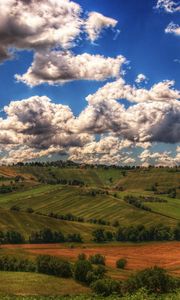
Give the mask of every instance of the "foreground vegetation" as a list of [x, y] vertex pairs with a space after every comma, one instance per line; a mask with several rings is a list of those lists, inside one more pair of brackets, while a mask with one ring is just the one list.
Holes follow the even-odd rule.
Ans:
[[180, 292], [178, 292], [166, 295], [162, 295], [157, 297], [156, 295], [150, 295], [143, 289], [132, 295], [127, 295], [123, 297], [121, 297], [114, 295], [107, 297], [93, 295], [89, 295], [71, 296], [48, 296], [42, 297], [44, 296], [0, 296], [0, 300], [179, 300], [180, 298]]
[[[92, 256], [88, 259], [85, 254], [81, 254], [75, 262], [74, 264], [54, 256], [42, 255], [37, 256], [35, 260], [25, 259], [9, 256], [2, 256], [0, 259], [0, 270], [7, 272], [22, 272], [44, 274], [61, 278], [72, 279], [88, 288], [90, 286], [91, 291], [98, 295], [106, 297], [110, 296], [114, 294], [120, 297], [125, 296], [130, 293], [132, 295], [140, 289], [145, 288], [148, 294], [155, 294], [159, 295], [176, 291], [180, 286], [180, 280], [171, 276], [163, 269], [158, 267], [148, 268], [131, 275], [127, 280], [123, 281], [113, 279], [106, 274], [107, 270], [105, 266], [105, 258], [99, 254]], [[120, 267], [124, 269], [125, 265]], [[0, 291], [2, 293], [2, 288], [1, 286]]]

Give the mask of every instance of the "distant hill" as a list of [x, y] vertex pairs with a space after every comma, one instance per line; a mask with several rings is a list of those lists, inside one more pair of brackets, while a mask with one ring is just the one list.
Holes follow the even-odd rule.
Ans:
[[[18, 228], [26, 234], [33, 228], [37, 229], [47, 225], [53, 229], [59, 227], [67, 231], [77, 227], [82, 234], [89, 233], [95, 225], [89, 224], [90, 220], [94, 218], [99, 219], [103, 219], [111, 223], [118, 221], [120, 225], [129, 226], [127, 225], [142, 224], [148, 226], [159, 223], [174, 226], [180, 221], [180, 168], [175, 168], [171, 169], [167, 168], [132, 168], [99, 167], [71, 165], [70, 166], [36, 165], [29, 166], [19, 165], [10, 167], [0, 167], [0, 205], [1, 209], [0, 229], [5, 228]], [[47, 215], [50, 213], [57, 213], [63, 215], [70, 213], [78, 217], [83, 217], [85, 222], [81, 223], [72, 222], [57, 220], [43, 216], [37, 215], [38, 212]], [[150, 212], [126, 202], [123, 198], [128, 195], [132, 195], [141, 201], [147, 207], [151, 209]], [[20, 212], [13, 212], [8, 209], [15, 205], [20, 208]], [[31, 214], [25, 213], [27, 208], [32, 208], [35, 212]]]

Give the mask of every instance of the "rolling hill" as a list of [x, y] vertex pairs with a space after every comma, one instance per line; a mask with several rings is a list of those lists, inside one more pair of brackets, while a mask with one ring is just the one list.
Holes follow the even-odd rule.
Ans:
[[[66, 231], [70, 231], [74, 229], [88, 235], [92, 229], [92, 225], [88, 223], [91, 218], [104, 219], [110, 222], [118, 221], [120, 224], [125, 226], [141, 224], [148, 226], [160, 223], [172, 226], [175, 226], [180, 220], [180, 169], [156, 168], [123, 170], [111, 167], [107, 168], [99, 167], [94, 168], [90, 167], [82, 167], [32, 166], [14, 166], [12, 167], [0, 167], [0, 186], [5, 184], [16, 186], [12, 192], [4, 193], [0, 193], [0, 204], [2, 215], [0, 222], [0, 228], [15, 228], [21, 230], [26, 236], [33, 228], [37, 229], [47, 225], [52, 228], [62, 228]], [[155, 186], [159, 193], [154, 197], [165, 200], [163, 203], [159, 202], [145, 202], [146, 206], [150, 207], [152, 211], [147, 211], [132, 205], [124, 201], [124, 196], [129, 195], [150, 197], [155, 196], [151, 186]], [[36, 214], [41, 213], [47, 215], [52, 212], [64, 215], [70, 213], [78, 217], [84, 217], [85, 223], [74, 223], [54, 219]], [[168, 192], [170, 189], [175, 189], [176, 193], [175, 199], [169, 196]], [[47, 184], [53, 180], [58, 181], [66, 180], [66, 184]], [[9, 210], [14, 205], [20, 207], [20, 212], [13, 212]], [[25, 213], [27, 208], [32, 208], [35, 212], [31, 214]], [[72, 184], [73, 179], [83, 184]]]

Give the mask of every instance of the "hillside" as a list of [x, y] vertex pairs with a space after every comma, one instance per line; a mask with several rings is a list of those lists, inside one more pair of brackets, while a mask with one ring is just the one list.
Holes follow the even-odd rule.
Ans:
[[[92, 238], [91, 234], [94, 229], [97, 228], [97, 225], [87, 223], [73, 222], [69, 221], [59, 220], [36, 214], [30, 214], [23, 212], [16, 212], [5, 209], [0, 208], [0, 216], [1, 214], [0, 223], [0, 231], [10, 230], [14, 230], [22, 233], [25, 238], [28, 238], [32, 231], [38, 231], [47, 227], [55, 231], [60, 231], [64, 234], [77, 233], [81, 233], [82, 237], [85, 242], [89, 242]], [[110, 230], [112, 228], [107, 226]]]
[[[63, 215], [71, 213], [77, 217], [83, 217], [86, 222], [82, 224], [78, 223], [79, 229], [82, 233], [86, 231], [84, 227], [93, 226], [89, 224], [90, 219], [104, 219], [112, 223], [117, 220], [120, 225], [128, 226], [138, 224], [143, 224], [147, 226], [153, 225], [159, 223], [174, 226], [180, 221], [180, 174], [179, 169], [160, 168], [138, 169], [125, 170], [116, 168], [102, 168], [83, 167], [31, 166], [14, 166], [12, 167], [0, 167], [0, 185], [14, 186], [12, 192], [0, 193], [0, 207], [4, 209], [0, 223], [0, 229], [12, 227], [22, 229], [26, 235], [34, 227], [37, 229], [47, 225], [53, 228], [59, 226], [60, 222], [62, 227], [65, 221], [58, 221], [52, 218], [47, 221], [45, 217], [37, 215], [36, 213], [42, 213], [46, 215], [53, 212]], [[140, 199], [140, 197], [146, 197], [147, 201], [143, 203], [153, 211], [147, 211], [126, 202], [123, 198], [128, 195], [132, 195]], [[20, 208], [21, 213], [12, 213], [9, 209], [14, 205]], [[33, 208], [34, 214], [25, 214], [26, 208]], [[155, 197], [155, 202], [148, 201], [149, 197]], [[175, 191], [176, 195], [172, 199], [171, 190]], [[70, 222], [66, 222], [66, 226], [71, 230]], [[72, 227], [76, 228], [73, 221]]]

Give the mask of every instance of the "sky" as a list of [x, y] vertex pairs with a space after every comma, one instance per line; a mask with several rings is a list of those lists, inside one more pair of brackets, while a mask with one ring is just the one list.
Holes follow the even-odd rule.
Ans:
[[82, 163], [126, 165], [165, 165], [172, 166], [180, 164], [180, 25], [180, 2], [175, 0], [150, 0], [146, 1], [138, 0], [77, 0], [73, 1], [65, 0], [0, 0], [0, 164], [11, 164], [21, 161], [67, 159]]

